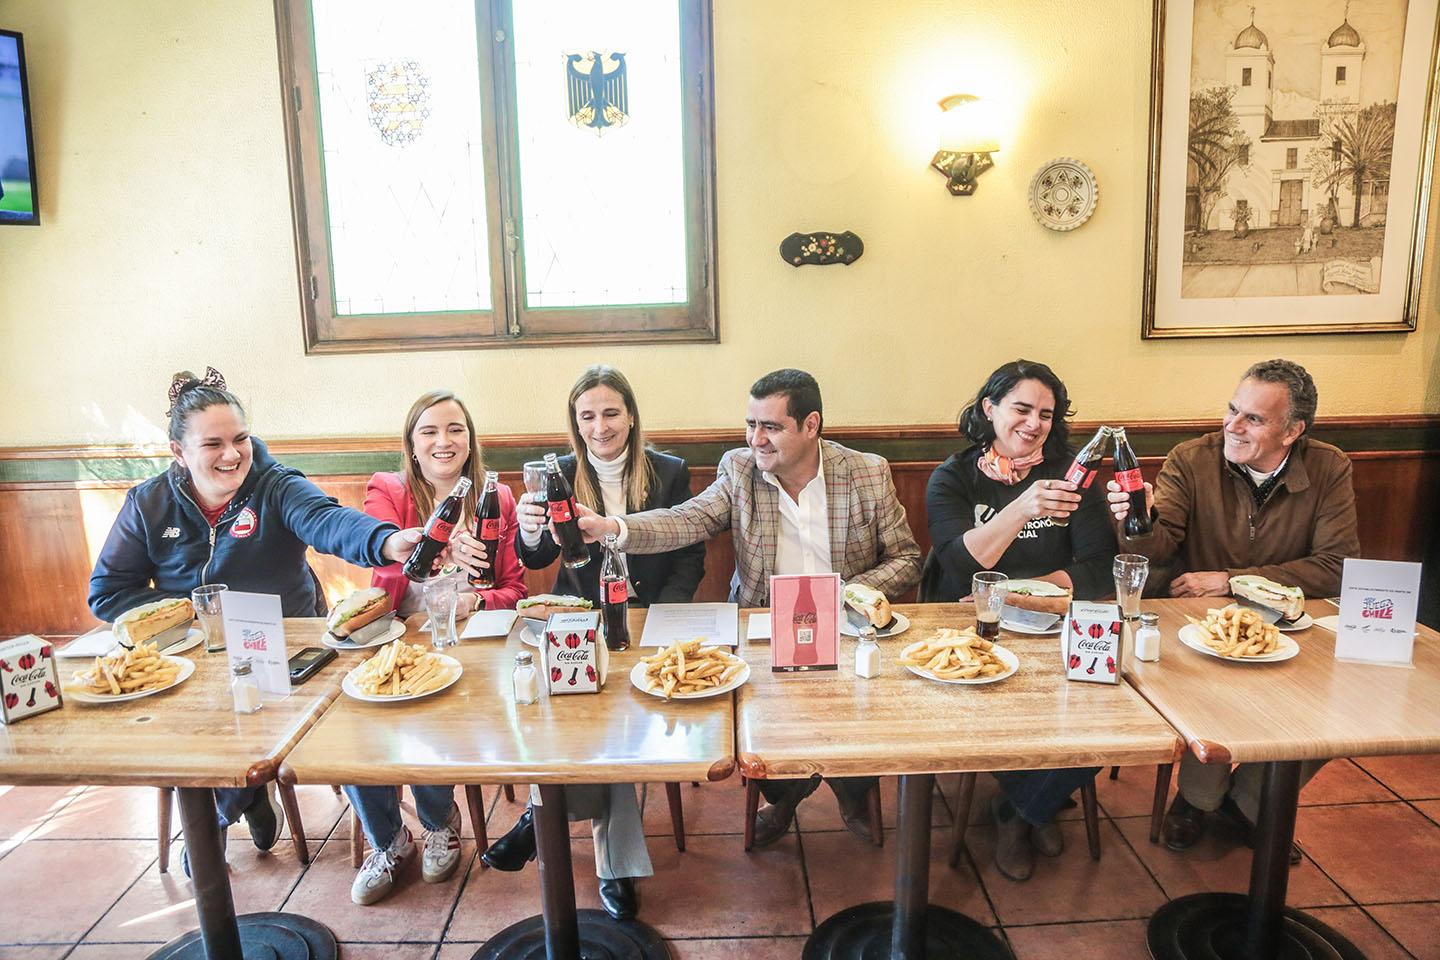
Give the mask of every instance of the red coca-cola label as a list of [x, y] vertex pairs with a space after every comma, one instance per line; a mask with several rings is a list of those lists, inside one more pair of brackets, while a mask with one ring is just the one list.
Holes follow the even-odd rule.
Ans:
[[626, 580], [613, 580], [606, 583], [606, 602], [613, 604], [618, 604], [625, 603], [628, 598], [628, 592]]
[[479, 539], [484, 540], [498, 540], [500, 537], [500, 530], [501, 522], [499, 518], [483, 519], [479, 522]]
[[449, 543], [454, 529], [454, 524], [437, 518], [426, 534], [432, 539], [442, 543]]
[[1094, 476], [1094, 471], [1090, 469], [1082, 462], [1076, 461], [1071, 464], [1063, 480], [1077, 484], [1083, 489], [1088, 487]]
[[1143, 480], [1141, 470], [1137, 467], [1133, 469], [1115, 472], [1115, 479], [1122, 491], [1133, 492], [1143, 488]]
[[550, 501], [549, 506], [551, 520], [558, 523], [571, 521], [574, 516], [574, 506], [572, 498], [558, 501]]

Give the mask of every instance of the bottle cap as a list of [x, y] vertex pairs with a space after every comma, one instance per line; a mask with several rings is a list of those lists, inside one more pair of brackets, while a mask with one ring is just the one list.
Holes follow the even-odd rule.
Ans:
[[1147, 626], [1158, 626], [1158, 613], [1146, 612], [1140, 615], [1141, 623]]
[[518, 666], [528, 666], [533, 664], [533, 658], [531, 652], [526, 650], [515, 653], [515, 664]]
[[877, 633], [875, 627], [867, 625], [859, 630], [859, 637], [860, 641], [877, 642]]
[[243, 659], [236, 662], [232, 668], [232, 674], [237, 677], [242, 676], [248, 676], [252, 674], [252, 664], [250, 660]]

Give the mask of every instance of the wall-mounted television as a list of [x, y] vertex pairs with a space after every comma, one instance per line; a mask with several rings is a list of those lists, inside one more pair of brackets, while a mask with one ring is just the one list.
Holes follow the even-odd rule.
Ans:
[[0, 224], [38, 224], [39, 220], [33, 143], [23, 43], [21, 34], [0, 29]]

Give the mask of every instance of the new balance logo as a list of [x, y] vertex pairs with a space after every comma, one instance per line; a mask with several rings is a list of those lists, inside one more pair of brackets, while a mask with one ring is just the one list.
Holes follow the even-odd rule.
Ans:
[[180, 528], [172, 526], [166, 528], [161, 535], [163, 539], [168, 539], [179, 538], [181, 534]]

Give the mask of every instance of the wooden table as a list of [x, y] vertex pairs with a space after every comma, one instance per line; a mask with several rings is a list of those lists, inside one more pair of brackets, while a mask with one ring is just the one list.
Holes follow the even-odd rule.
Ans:
[[766, 669], [769, 642], [747, 643], [741, 652], [752, 665], [751, 680], [737, 692], [737, 734], [741, 772], [752, 778], [871, 775], [901, 775], [895, 902], [850, 908], [823, 922], [806, 945], [805, 957], [880, 956], [889, 940], [888, 957], [914, 959], [932, 956], [1009, 957], [1008, 950], [981, 925], [957, 913], [928, 905], [930, 824], [934, 774], [939, 773], [1173, 762], [1181, 745], [1174, 731], [1128, 687], [1065, 681], [1057, 636], [1029, 636], [1003, 632], [999, 642], [1017, 655], [1020, 669], [1006, 680], [984, 685], [945, 684], [919, 677], [894, 662], [902, 648], [942, 627], [963, 627], [975, 623], [973, 604], [928, 604], [896, 607], [910, 619], [911, 628], [901, 636], [880, 641], [883, 663], [880, 676], [866, 681], [853, 673], [855, 639], [841, 637], [839, 670], [813, 674], [773, 674]]
[[[206, 654], [202, 645], [179, 655], [196, 663], [195, 673], [181, 685], [145, 698], [110, 705], [86, 704], [67, 698], [63, 707], [0, 729], [0, 782], [15, 784], [75, 784], [176, 786], [201, 927], [163, 946], [152, 958], [207, 957], [213, 960], [259, 957], [336, 957], [337, 943], [328, 929], [308, 918], [278, 913], [256, 913], [236, 919], [212, 788], [256, 786], [274, 779], [281, 760], [337, 696], [344, 658], [333, 662], [284, 701], [267, 701], [258, 713], [242, 715], [234, 713], [226, 657], [219, 653]], [[318, 619], [286, 619], [285, 628], [289, 653], [318, 643], [325, 623]], [[63, 684], [86, 660], [58, 660]]]
[[[1422, 625], [1414, 649], [1414, 669], [1344, 663], [1333, 658], [1335, 634], [1319, 627], [1289, 634], [1301, 647], [1296, 658], [1276, 663], [1237, 663], [1213, 658], [1188, 648], [1177, 638], [1186, 614], [1201, 616], [1226, 602], [1212, 598], [1145, 602], [1144, 609], [1159, 613], [1163, 647], [1160, 660], [1146, 664], [1126, 657], [1127, 680], [1182, 734], [1196, 757], [1208, 763], [1266, 762], [1249, 894], [1203, 894], [1177, 899], [1158, 912], [1149, 925], [1150, 950], [1155, 958], [1214, 956], [1215, 943], [1222, 955], [1362, 957], [1358, 949], [1325, 924], [1285, 905], [1291, 844], [1297, 810], [1301, 760], [1440, 751], [1440, 635]], [[1314, 599], [1306, 604], [1311, 616], [1334, 615], [1334, 606]]]
[[[515, 653], [523, 649], [520, 620], [507, 639], [465, 641], [444, 651], [461, 661], [465, 672], [454, 685], [430, 697], [402, 703], [376, 704], [342, 696], [287, 757], [280, 775], [289, 782], [377, 785], [514, 783], [539, 785], [541, 803], [534, 810], [543, 913], [498, 932], [475, 956], [493, 958], [537, 955], [542, 942], [550, 960], [576, 960], [583, 949], [614, 958], [669, 955], [655, 931], [635, 921], [617, 924], [601, 911], [576, 911], [563, 784], [726, 779], [734, 769], [733, 693], [705, 700], [665, 701], [633, 688], [628, 671], [646, 651], [636, 647], [611, 653], [606, 686], [600, 695], [548, 696], [543, 689], [538, 703], [526, 706], [513, 703], [511, 677]], [[630, 611], [630, 630], [636, 644], [643, 630], [645, 610]]]

